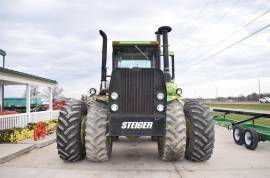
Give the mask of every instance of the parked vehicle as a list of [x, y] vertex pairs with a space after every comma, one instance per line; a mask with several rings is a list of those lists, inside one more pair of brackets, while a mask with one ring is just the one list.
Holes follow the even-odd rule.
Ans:
[[262, 97], [264, 98], [260, 98], [259, 101], [261, 103], [270, 103], [270, 97]]
[[[7, 111], [15, 111], [19, 113], [23, 113], [26, 112], [26, 98], [24, 97], [11, 97], [7, 98], [4, 98], [4, 110]], [[33, 97], [30, 102], [31, 108], [31, 110], [36, 111], [39, 105], [40, 106], [42, 103], [41, 98], [39, 97]]]
[[[176, 87], [174, 71], [175, 67], [173, 58], [169, 58], [168, 41], [168, 33], [172, 30], [171, 27], [165, 26], [159, 28], [156, 33], [157, 41], [112, 41], [112, 73], [107, 76], [107, 38], [106, 33], [100, 30], [100, 33], [103, 39], [102, 52], [101, 81], [99, 94], [96, 94], [97, 89], [91, 88], [89, 92], [94, 99], [88, 107], [84, 102], [74, 101], [66, 102], [60, 113], [56, 135], [58, 154], [61, 159], [69, 161], [75, 161], [82, 160], [85, 156], [87, 160], [96, 162], [109, 160], [112, 152], [112, 143], [118, 140], [119, 136], [126, 136], [129, 138], [136, 138], [140, 136], [151, 136], [153, 141], [156, 141], [160, 159], [167, 161], [175, 161], [185, 158], [196, 162], [208, 160], [211, 156], [214, 148], [215, 135], [214, 128], [214, 123], [209, 109], [206, 105], [196, 101], [190, 101], [184, 102], [181, 97], [182, 89]], [[163, 41], [161, 46], [160, 42], [161, 35]], [[161, 47], [163, 48], [163, 52], [161, 55]], [[111, 78], [109, 83], [107, 78]]]
[[[270, 112], [266, 111], [256, 111], [239, 109], [221, 108], [213, 108], [213, 111], [225, 113], [222, 115], [213, 116], [217, 125], [223, 126], [229, 129], [232, 128], [233, 132], [233, 138], [236, 144], [239, 145], [245, 145], [246, 148], [250, 150], [255, 150], [257, 147], [259, 142], [262, 141], [270, 141], [270, 127], [266, 125], [262, 125], [258, 124], [255, 123], [255, 120], [262, 118], [266, 119], [270, 119]], [[240, 121], [236, 121], [227, 117], [225, 117], [229, 114], [239, 114], [243, 116], [248, 116], [247, 118]]]

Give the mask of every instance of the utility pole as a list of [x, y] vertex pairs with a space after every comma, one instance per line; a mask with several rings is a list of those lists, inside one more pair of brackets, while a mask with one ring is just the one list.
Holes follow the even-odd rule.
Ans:
[[216, 98], [216, 102], [218, 98], [218, 89], [216, 85], [215, 88]]
[[260, 98], [261, 92], [260, 79], [261, 78], [258, 78], [258, 86], [259, 96]]
[[[4, 50], [0, 49], [0, 55], [2, 55], [3, 59], [3, 63], [2, 67], [5, 68], [5, 60], [6, 52]], [[1, 88], [2, 86], [2, 111], [4, 111], [4, 84], [3, 82]]]

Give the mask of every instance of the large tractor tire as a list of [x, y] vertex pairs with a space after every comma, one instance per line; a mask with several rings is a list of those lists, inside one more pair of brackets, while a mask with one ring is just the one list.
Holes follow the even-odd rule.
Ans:
[[106, 135], [107, 133], [108, 120], [107, 117], [107, 106], [102, 103], [101, 103], [96, 102], [92, 103], [88, 111], [85, 130], [85, 139], [86, 155], [86, 159], [90, 161], [100, 162], [103, 161], [107, 161], [110, 157], [112, 149], [112, 139]]
[[161, 160], [168, 161], [182, 160], [185, 156], [186, 140], [186, 127], [185, 118], [182, 105], [179, 101], [175, 100], [167, 105], [166, 120], [166, 132], [165, 137], [158, 137], [158, 146], [159, 156]]
[[85, 155], [84, 138], [83, 136], [84, 126], [85, 117], [87, 113], [87, 108], [86, 104], [83, 103], [78, 101], [72, 101], [65, 104], [60, 112], [60, 114], [58, 120], [58, 124], [56, 132], [56, 138], [58, 153], [59, 157], [64, 160], [71, 161], [76, 161], [81, 160], [83, 159]]
[[213, 118], [210, 114], [210, 109], [206, 105], [196, 101], [190, 101], [186, 103], [185, 102], [184, 110], [186, 118], [187, 130], [187, 136], [186, 157], [187, 159], [196, 162], [208, 160], [211, 156], [213, 152], [215, 139], [215, 135]]

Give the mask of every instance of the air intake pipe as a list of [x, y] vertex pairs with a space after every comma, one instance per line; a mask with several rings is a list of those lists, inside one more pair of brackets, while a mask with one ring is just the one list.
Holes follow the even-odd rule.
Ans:
[[161, 26], [163, 27], [159, 27], [158, 30], [159, 33], [162, 34], [163, 44], [163, 55], [164, 63], [163, 61], [164, 65], [164, 76], [166, 81], [170, 81], [171, 79], [170, 71], [169, 66], [169, 57], [168, 53], [169, 55], [168, 42], [168, 34], [172, 29], [171, 27], [167, 26]]
[[[155, 33], [156, 37], [156, 41], [158, 41], [159, 45], [160, 46], [161, 46], [160, 37], [161, 36], [160, 32], [156, 31]], [[157, 65], [160, 66], [160, 51], [161, 53], [160, 47], [158, 49], [157, 60], [157, 62], [158, 60]]]
[[107, 90], [106, 82], [107, 72], [106, 61], [107, 63], [107, 37], [106, 33], [101, 30], [99, 30], [99, 32], [103, 39], [102, 48], [102, 60], [101, 75], [101, 79], [100, 92], [101, 96], [102, 94], [106, 94]]
[[160, 35], [161, 35], [159, 31], [157, 31], [155, 32], [156, 36], [156, 40], [159, 42], [160, 45]]

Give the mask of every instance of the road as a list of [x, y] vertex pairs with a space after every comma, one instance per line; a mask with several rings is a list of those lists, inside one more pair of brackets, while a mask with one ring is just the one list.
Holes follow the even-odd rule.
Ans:
[[123, 138], [113, 145], [113, 154], [111, 160], [107, 162], [97, 163], [89, 162], [85, 160], [75, 163], [68, 163], [63, 161], [58, 158], [56, 150], [56, 143], [44, 148], [34, 150], [29, 153], [10, 161], [0, 165], [0, 178], [29, 178], [33, 177], [42, 178], [91, 178], [107, 178], [121, 177], [136, 178], [140, 177], [151, 178], [159, 178], [168, 177], [172, 178], [185, 177], [220, 177], [236, 177], [238, 178], [243, 177], [270, 178], [270, 142], [260, 143], [256, 151], [251, 151], [235, 144], [232, 139], [231, 133], [221, 126], [216, 126], [216, 142], [213, 156], [209, 161], [201, 163], [196, 163], [185, 160], [176, 162], [164, 162], [158, 159], [156, 143], [152, 142], [147, 138], [141, 139], [135, 142], [132, 142]]

